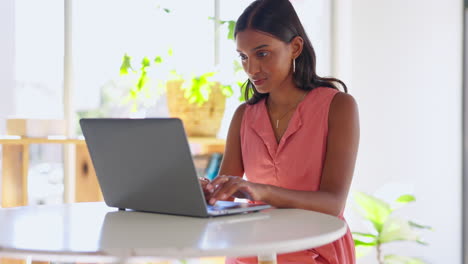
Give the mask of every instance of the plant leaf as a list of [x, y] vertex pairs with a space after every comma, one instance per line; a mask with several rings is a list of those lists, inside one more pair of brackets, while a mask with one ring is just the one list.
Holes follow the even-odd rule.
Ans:
[[358, 236], [367, 237], [376, 238], [377, 236], [373, 234], [367, 233], [356, 232], [352, 232], [353, 237], [354, 235]]
[[131, 57], [129, 56], [125, 53], [123, 57], [121, 66], [120, 67], [120, 75], [124, 75], [128, 74], [128, 71], [129, 69], [133, 70], [132, 66], [131, 65]]
[[141, 69], [144, 70], [151, 65], [149, 64], [151, 63], [149, 58], [145, 56], [142, 60], [141, 65]]
[[203, 103], [209, 100], [210, 95], [212, 86], [210, 83], [205, 82], [199, 89], [199, 92], [201, 96], [199, 102], [197, 103]]
[[136, 91], [137, 93], [140, 92], [145, 85], [147, 81], [146, 71], [142, 71], [136, 86], [137, 90]]
[[383, 225], [388, 218], [391, 212], [390, 205], [382, 200], [366, 194], [362, 192], [355, 192], [354, 197], [355, 201], [359, 206], [361, 210], [361, 214], [373, 224], [379, 234], [382, 230]]
[[408, 221], [400, 218], [394, 217], [390, 217], [385, 223], [380, 234], [379, 239], [381, 243], [386, 243], [394, 241], [419, 241], [419, 234], [414, 231], [411, 227]]
[[229, 20], [228, 23], [228, 31], [229, 29], [228, 33], [227, 38], [231, 40], [234, 40], [234, 32], [236, 24], [236, 21], [232, 20]]
[[222, 85], [221, 88], [221, 90], [224, 96], [229, 97], [231, 97], [233, 94], [234, 93], [232, 88], [231, 85]]
[[425, 225], [418, 224], [412, 221], [408, 221], [408, 223], [409, 223], [411, 227], [415, 228], [424, 229], [432, 230], [432, 227]]
[[134, 89], [132, 89], [131, 88], [130, 93], [129, 95], [131, 100], [135, 100], [137, 97], [138, 92]]
[[416, 240], [416, 241], [418, 244], [426, 246], [429, 245], [427, 242], [420, 240]]
[[373, 246], [377, 245], [377, 243], [378, 239], [376, 235], [367, 233], [353, 232], [352, 233], [353, 239], [356, 246]]
[[158, 56], [154, 59], [154, 62], [157, 64], [161, 64], [163, 62], [162, 57]]
[[369, 246], [356, 246], [355, 249], [356, 258], [359, 258], [367, 255], [372, 251], [373, 247]]
[[421, 259], [412, 257], [393, 255], [385, 255], [384, 258], [384, 264], [425, 264], [425, 262]]
[[[218, 20], [218, 24], [222, 25], [226, 23], [227, 22], [229, 21]], [[209, 16], [208, 19], [211, 20], [215, 21], [215, 17], [213, 17]]]
[[376, 241], [372, 242], [366, 242], [358, 239], [354, 239], [355, 246], [374, 246], [378, 243]]
[[396, 202], [401, 203], [405, 203], [414, 202], [416, 200], [414, 196], [409, 194], [405, 194], [407, 195], [403, 195], [397, 198]]

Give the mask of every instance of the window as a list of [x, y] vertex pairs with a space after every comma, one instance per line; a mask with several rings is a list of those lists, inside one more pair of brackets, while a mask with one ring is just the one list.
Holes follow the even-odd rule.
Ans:
[[[124, 53], [133, 57], [133, 67], [138, 68], [143, 57], [148, 56], [152, 61], [157, 55], [169, 60], [179, 73], [200, 73], [213, 70], [215, 66], [215, 58], [219, 63], [218, 67], [229, 74], [233, 66], [233, 62], [238, 60], [234, 41], [227, 38], [228, 30], [227, 23], [219, 26], [219, 52], [215, 54], [215, 28], [213, 18], [215, 14], [215, 4], [219, 4], [219, 20], [224, 21], [235, 21], [251, 0], [207, 0], [191, 1], [151, 0], [130, 1], [124, 0], [81, 0], [72, 2], [72, 56], [74, 72], [73, 81], [73, 106], [78, 115], [123, 117], [132, 115], [130, 104], [124, 102], [130, 88], [129, 80], [118, 74]], [[39, 2], [24, 0], [20, 1], [6, 0], [0, 4], [0, 19], [7, 22], [0, 25], [0, 32], [5, 38], [0, 47], [8, 51], [0, 54], [9, 54], [14, 50], [14, 55], [0, 61], [0, 69], [8, 74], [7, 81], [12, 80], [14, 91], [4, 91], [2, 100], [8, 102], [8, 107], [0, 107], [1, 131], [7, 115], [26, 118], [64, 118], [63, 108], [64, 40], [64, 1], [47, 0]], [[61, 146], [38, 145], [31, 147], [30, 178], [31, 197], [38, 202], [51, 202], [62, 193], [63, 165], [62, 150]], [[291, 0], [297, 11], [316, 50], [319, 75], [330, 75], [330, 3], [325, 0]], [[163, 96], [149, 98], [144, 102], [147, 106], [142, 114], [146, 116], [168, 116], [166, 104]], [[239, 104], [240, 90], [234, 89], [235, 95], [228, 99], [219, 137], [224, 138], [234, 111]], [[173, 56], [169, 58], [167, 50], [173, 50]], [[246, 77], [240, 70], [240, 78], [245, 81]], [[44, 190], [47, 182], [50, 193]], [[45, 194], [40, 198], [34, 192]]]
[[[213, 15], [214, 5], [212, 0], [194, 1], [159, 1], [149, 0], [133, 1], [111, 0], [97, 1], [84, 0], [74, 2], [74, 11], [73, 46], [75, 74], [75, 102], [77, 111], [88, 111], [89, 115], [121, 116], [131, 116], [131, 105], [123, 102], [130, 91], [131, 85], [126, 78], [119, 76], [119, 70], [124, 54], [131, 56], [133, 68], [138, 69], [141, 61], [146, 55], [152, 62], [156, 56], [160, 56], [167, 61], [169, 49], [173, 50], [173, 55], [170, 59], [175, 63], [178, 72], [189, 72], [206, 71], [212, 68], [214, 59], [214, 46], [213, 21], [208, 18]], [[167, 115], [166, 105], [153, 96], [146, 101], [147, 105], [144, 116], [162, 116]]]

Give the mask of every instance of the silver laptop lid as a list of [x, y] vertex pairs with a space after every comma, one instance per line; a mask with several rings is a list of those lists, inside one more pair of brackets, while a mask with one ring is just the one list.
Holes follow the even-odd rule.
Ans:
[[101, 119], [81, 119], [80, 123], [106, 204], [112, 207], [125, 208], [143, 211], [196, 216], [208, 216], [204, 197], [198, 180], [187, 140], [182, 123], [178, 118], [125, 119]]

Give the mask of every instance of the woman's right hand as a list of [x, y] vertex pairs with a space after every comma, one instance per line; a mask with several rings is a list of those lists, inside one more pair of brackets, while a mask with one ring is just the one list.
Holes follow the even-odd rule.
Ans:
[[208, 202], [211, 198], [211, 194], [213, 193], [213, 189], [210, 183], [212, 182], [207, 178], [203, 177], [198, 177], [200, 185], [201, 186], [204, 193], [205, 199]]

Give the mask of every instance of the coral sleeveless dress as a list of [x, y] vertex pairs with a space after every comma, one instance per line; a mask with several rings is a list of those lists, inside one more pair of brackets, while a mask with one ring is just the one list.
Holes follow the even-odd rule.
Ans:
[[[247, 105], [243, 116], [240, 133], [243, 162], [246, 178], [252, 182], [267, 184], [289, 189], [308, 191], [315, 191], [319, 189], [327, 146], [328, 122], [329, 107], [333, 98], [339, 91], [331, 88], [319, 87], [310, 91], [298, 106], [289, 122], [287, 129], [278, 144], [276, 141], [264, 99], [254, 105]], [[290, 263], [355, 264], [355, 253], [354, 244], [350, 230], [344, 236], [335, 242], [316, 248], [290, 253], [278, 255], [278, 264]], [[227, 259], [226, 263], [232, 264], [257, 263], [257, 257], [250, 257], [246, 258]], [[343, 211], [339, 217], [343, 220]]]

